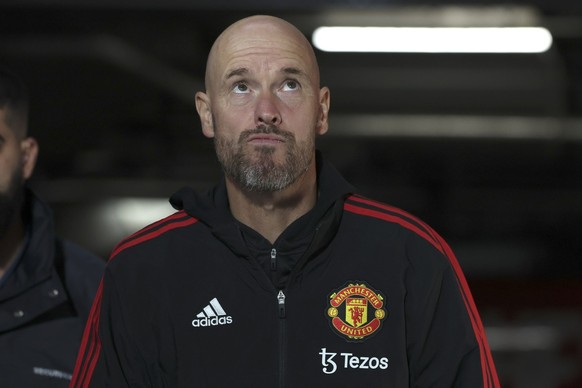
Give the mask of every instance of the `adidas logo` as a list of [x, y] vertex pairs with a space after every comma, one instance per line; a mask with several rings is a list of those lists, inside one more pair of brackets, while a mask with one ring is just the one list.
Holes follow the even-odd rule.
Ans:
[[204, 327], [231, 324], [233, 321], [232, 317], [226, 314], [226, 313], [216, 298], [213, 298], [210, 302], [196, 317], [192, 322], [192, 326], [197, 327]]

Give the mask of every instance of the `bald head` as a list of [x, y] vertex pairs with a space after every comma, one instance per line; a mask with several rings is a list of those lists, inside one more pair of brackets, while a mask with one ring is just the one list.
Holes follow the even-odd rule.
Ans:
[[319, 69], [312, 46], [302, 33], [294, 26], [286, 21], [276, 17], [264, 15], [256, 15], [238, 21], [229, 26], [216, 40], [212, 47], [208, 57], [205, 78], [206, 89], [210, 93], [224, 74], [230, 62], [239, 57], [250, 54], [260, 54], [274, 48], [280, 49], [283, 53], [287, 52], [301, 57], [306, 63], [308, 75], [313, 83], [319, 87]]
[[281, 192], [292, 186], [303, 188], [314, 183], [316, 179], [315, 162], [315, 137], [327, 132], [330, 95], [328, 87], [320, 87], [319, 70], [313, 49], [303, 34], [293, 25], [276, 17], [260, 15], [243, 19], [231, 25], [217, 38], [209, 54], [205, 79], [206, 91], [196, 92], [196, 108], [201, 120], [202, 132], [207, 138], [214, 138], [216, 151], [233, 192]]

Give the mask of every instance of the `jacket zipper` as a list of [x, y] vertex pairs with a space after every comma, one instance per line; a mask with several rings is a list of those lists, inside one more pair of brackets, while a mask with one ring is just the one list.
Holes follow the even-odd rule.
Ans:
[[275, 248], [272, 248], [270, 256], [271, 259], [270, 264], [271, 271], [276, 271], [277, 269], [277, 263], [276, 259], [277, 251]]
[[283, 291], [284, 290], [279, 290], [277, 297], [278, 308], [279, 324], [279, 388], [285, 388], [285, 373], [286, 351], [286, 307], [285, 302], [286, 296]]
[[282, 290], [279, 290], [279, 292], [277, 296], [278, 304], [279, 318], [283, 319], [284, 318], [286, 317], [285, 304], [285, 299], [286, 297]]

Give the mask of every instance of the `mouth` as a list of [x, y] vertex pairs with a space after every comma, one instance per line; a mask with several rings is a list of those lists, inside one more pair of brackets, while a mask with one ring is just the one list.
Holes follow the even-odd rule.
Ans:
[[286, 141], [284, 137], [273, 134], [268, 134], [260, 133], [258, 134], [254, 134], [248, 137], [247, 143], [254, 145], [275, 145], [283, 143]]

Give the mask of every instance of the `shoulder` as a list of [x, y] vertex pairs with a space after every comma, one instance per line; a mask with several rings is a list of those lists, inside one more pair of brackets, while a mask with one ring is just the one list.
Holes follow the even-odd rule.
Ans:
[[382, 202], [371, 199], [358, 195], [351, 195], [344, 201], [344, 211], [365, 218], [372, 220], [377, 220], [388, 225], [398, 227], [427, 242], [443, 254], [445, 254], [448, 247], [440, 235], [425, 222], [413, 215], [397, 207], [386, 204]]
[[132, 248], [142, 247], [147, 244], [162, 240], [177, 231], [181, 230], [197, 223], [198, 219], [190, 215], [183, 210], [181, 210], [175, 213], [157, 221], [147, 226], [127, 237], [117, 244], [110, 255], [109, 262], [122, 253]]
[[75, 243], [69, 240], [57, 239], [57, 243], [61, 245], [61, 252], [57, 250], [57, 254], [62, 254], [65, 265], [65, 268], [76, 276], [78, 275], [84, 278], [100, 278], [101, 275], [105, 266], [105, 260], [95, 254]]
[[[357, 195], [353, 195], [347, 198], [344, 204], [344, 211], [390, 224], [405, 232], [406, 238], [399, 240], [405, 245], [407, 262], [412, 263], [412, 267], [431, 275], [434, 271], [452, 270], [461, 285], [466, 283], [463, 272], [454, 252], [445, 239], [431, 227], [420, 219], [401, 209]], [[368, 233], [374, 233], [371, 229]]]
[[[92, 253], [73, 242], [67, 240], [57, 239], [57, 248], [56, 255], [62, 255], [62, 262], [57, 258], [55, 263], [57, 270], [65, 284], [67, 292], [78, 314], [85, 320], [88, 315], [90, 307], [104, 272], [106, 263], [104, 259]], [[60, 265], [64, 267], [59, 270]]]

